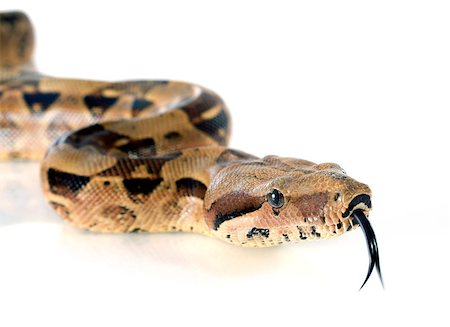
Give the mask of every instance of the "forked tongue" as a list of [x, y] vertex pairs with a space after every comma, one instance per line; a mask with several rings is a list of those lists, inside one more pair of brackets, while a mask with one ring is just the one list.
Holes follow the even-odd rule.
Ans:
[[360, 289], [361, 290], [364, 286], [371, 275], [374, 267], [376, 267], [381, 283], [384, 287], [383, 281], [380, 268], [379, 256], [378, 247], [375, 234], [369, 221], [362, 210], [356, 210], [352, 213], [352, 217], [357, 220], [363, 231], [366, 239], [369, 255], [369, 266], [367, 275]]

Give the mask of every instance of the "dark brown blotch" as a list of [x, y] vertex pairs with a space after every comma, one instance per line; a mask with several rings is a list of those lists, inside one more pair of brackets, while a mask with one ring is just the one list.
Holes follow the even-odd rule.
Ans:
[[230, 220], [243, 215], [260, 209], [265, 201], [265, 197], [252, 196], [246, 193], [240, 192], [232, 192], [216, 200], [208, 211], [206, 220], [209, 227], [217, 230], [223, 222]]
[[181, 138], [181, 134], [179, 132], [173, 131], [171, 132], [169, 132], [164, 135], [164, 137], [166, 140], [173, 141], [177, 141]]
[[106, 154], [110, 149], [114, 148], [119, 144], [126, 144], [130, 143], [130, 137], [116, 133], [109, 130], [105, 129], [103, 125], [99, 124], [95, 124], [88, 127], [79, 130], [73, 133], [66, 138], [65, 142], [76, 148], [81, 148], [86, 146], [90, 146], [96, 149], [99, 153]]
[[188, 114], [190, 120], [195, 120], [201, 117], [202, 113], [212, 108], [217, 105], [220, 101], [218, 97], [211, 92], [203, 91], [203, 93], [198, 96], [195, 100], [182, 107], [181, 109]]
[[83, 98], [84, 102], [91, 114], [94, 118], [100, 118], [104, 115], [106, 111], [116, 103], [118, 99], [118, 97], [109, 97], [93, 94], [95, 95], [88, 95]]
[[118, 147], [119, 150], [127, 154], [131, 157], [143, 157], [155, 155], [156, 151], [155, 142], [153, 138], [145, 138], [147, 139], [134, 140], [130, 140], [125, 144]]
[[131, 179], [124, 179], [123, 184], [126, 189], [131, 200], [136, 203], [143, 203], [150, 195], [160, 184], [164, 180], [161, 178], [154, 179], [146, 178], [135, 178]]
[[138, 167], [144, 166], [149, 175], [156, 177], [160, 176], [160, 172], [164, 164], [177, 158], [182, 154], [180, 151], [177, 151], [166, 154], [158, 156], [147, 158], [125, 158], [119, 157], [116, 164], [109, 168], [108, 168], [97, 174], [99, 176], [119, 176], [123, 178], [128, 179], [132, 178], [133, 173]]
[[166, 163], [175, 159], [176, 159], [182, 155], [182, 151], [175, 151], [169, 153], [152, 158], [144, 161], [147, 171], [150, 174], [159, 175], [162, 168]]
[[141, 111], [142, 111], [148, 108], [153, 105], [153, 102], [145, 99], [140, 98], [134, 100], [131, 106], [132, 112], [132, 116], [135, 117], [141, 113]]
[[202, 199], [204, 199], [207, 188], [205, 184], [202, 183], [202, 182], [195, 179], [189, 178], [183, 178], [176, 181], [176, 186], [178, 194], [182, 196], [193, 196]]
[[60, 94], [56, 92], [46, 92], [48, 93], [40, 92], [34, 93], [24, 93], [23, 98], [27, 105], [28, 109], [32, 112], [44, 112], [59, 98]]
[[199, 122], [194, 124], [195, 127], [208, 135], [221, 145], [225, 145], [227, 137], [229, 126], [229, 118], [225, 110], [223, 108], [218, 115], [212, 118], [207, 120], [203, 120]]
[[81, 190], [89, 183], [91, 177], [73, 174], [64, 172], [51, 168], [47, 172], [47, 178], [50, 189], [52, 193], [69, 197], [74, 198], [78, 193]]

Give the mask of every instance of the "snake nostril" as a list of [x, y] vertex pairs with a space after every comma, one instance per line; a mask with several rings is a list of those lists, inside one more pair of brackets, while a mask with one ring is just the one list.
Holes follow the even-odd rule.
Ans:
[[337, 192], [334, 197], [335, 202], [336, 201], [339, 201], [341, 198], [341, 196], [339, 192]]

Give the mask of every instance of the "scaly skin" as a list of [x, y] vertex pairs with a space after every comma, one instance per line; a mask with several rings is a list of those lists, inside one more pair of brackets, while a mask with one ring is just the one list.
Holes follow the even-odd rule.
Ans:
[[283, 243], [330, 238], [344, 233], [356, 225], [351, 213], [356, 210], [369, 215], [371, 191], [368, 186], [348, 177], [339, 165], [328, 163], [319, 165], [303, 160], [270, 156], [261, 159], [226, 147], [229, 138], [230, 122], [229, 114], [223, 101], [211, 91], [199, 86], [181, 82], [163, 81], [135, 81], [115, 83], [98, 81], [62, 79], [43, 76], [35, 71], [31, 63], [33, 35], [28, 19], [20, 12], [0, 15], [0, 145], [0, 158], [42, 159], [41, 171], [43, 191], [49, 203], [63, 218], [76, 226], [98, 232], [163, 232], [174, 231], [197, 232], [242, 246], [271, 246]]

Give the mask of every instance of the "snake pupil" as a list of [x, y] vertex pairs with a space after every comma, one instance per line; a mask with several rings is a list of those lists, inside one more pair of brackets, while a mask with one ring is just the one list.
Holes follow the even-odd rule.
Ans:
[[284, 198], [283, 194], [279, 191], [275, 189], [274, 188], [267, 196], [267, 198], [270, 205], [274, 208], [281, 208], [284, 204]]

